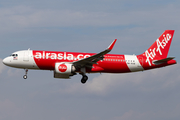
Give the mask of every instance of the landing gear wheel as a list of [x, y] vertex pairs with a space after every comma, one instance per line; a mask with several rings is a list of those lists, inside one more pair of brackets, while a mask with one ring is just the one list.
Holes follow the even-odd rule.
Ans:
[[25, 69], [25, 75], [23, 77], [24, 79], [28, 79], [27, 78], [28, 69]]
[[23, 78], [26, 79], [27, 79], [27, 75], [24, 75]]
[[85, 84], [88, 79], [88, 76], [84, 75], [83, 76], [81, 80], [81, 83], [84, 84]]

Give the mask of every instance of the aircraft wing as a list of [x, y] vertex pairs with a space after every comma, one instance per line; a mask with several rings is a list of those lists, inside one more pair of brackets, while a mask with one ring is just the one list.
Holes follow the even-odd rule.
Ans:
[[99, 60], [103, 60], [105, 54], [109, 53], [113, 48], [117, 40], [116, 38], [109, 46], [107, 49], [101, 52], [87, 58], [86, 58], [73, 62], [73, 65], [75, 65], [75, 67], [80, 68], [84, 67], [91, 68], [92, 68], [92, 65], [97, 63]]

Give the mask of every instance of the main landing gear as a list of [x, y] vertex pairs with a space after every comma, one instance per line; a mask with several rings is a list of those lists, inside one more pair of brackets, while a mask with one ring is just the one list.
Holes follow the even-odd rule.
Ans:
[[88, 76], [84, 73], [86, 73], [86, 69], [84, 68], [82, 68], [80, 69], [81, 73], [80, 73], [82, 76], [81, 83], [84, 84], [85, 84], [88, 79]]
[[24, 79], [28, 79], [27, 78], [28, 69], [25, 69], [25, 75], [23, 77]]
[[88, 79], [88, 76], [86, 75], [82, 75], [81, 83], [84, 84], [85, 84]]

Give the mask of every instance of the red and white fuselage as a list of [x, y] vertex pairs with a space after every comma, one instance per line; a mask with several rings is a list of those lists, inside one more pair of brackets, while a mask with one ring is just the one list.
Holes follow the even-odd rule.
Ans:
[[[12, 55], [4, 59], [3, 62], [6, 65], [13, 67], [27, 69], [53, 70], [54, 72], [54, 77], [57, 78], [68, 78], [71, 76], [75, 75], [77, 72], [85, 76], [85, 73], [101, 72], [110, 73], [121, 73], [141, 71], [150, 69], [157, 68], [174, 64], [176, 64], [176, 61], [171, 58], [167, 58], [168, 53], [174, 32], [174, 30], [166, 30], [155, 42], [151, 47], [142, 54], [138, 55], [128, 55], [110, 54], [106, 54], [111, 51], [116, 41], [116, 40], [105, 50], [97, 54], [95, 53], [91, 53], [69, 52], [50, 51], [30, 50], [26, 50], [14, 52]], [[84, 84], [87, 81], [85, 80]]]

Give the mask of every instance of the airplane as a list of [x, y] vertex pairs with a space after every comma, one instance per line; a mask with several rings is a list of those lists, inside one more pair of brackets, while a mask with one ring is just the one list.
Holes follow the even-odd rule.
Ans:
[[142, 71], [157, 68], [163, 67], [171, 65], [176, 64], [174, 57], [167, 57], [168, 53], [174, 33], [174, 30], [165, 30], [163, 34], [143, 53], [139, 55], [128, 55], [112, 54], [108, 54], [113, 48], [117, 40], [116, 39], [110, 44], [108, 48], [101, 52], [97, 53], [69, 52], [54, 51], [36, 50], [29, 50], [31, 49], [26, 50], [18, 51], [11, 54], [10, 56], [3, 59], [3, 63], [8, 66], [18, 68], [24, 69], [25, 71], [24, 79], [28, 79], [27, 78], [28, 69], [49, 70], [54, 71], [54, 78], [58, 78], [67, 79], [74, 75], [78, 73], [82, 76], [81, 83], [85, 84], [88, 79], [87, 73], [124, 73]]

